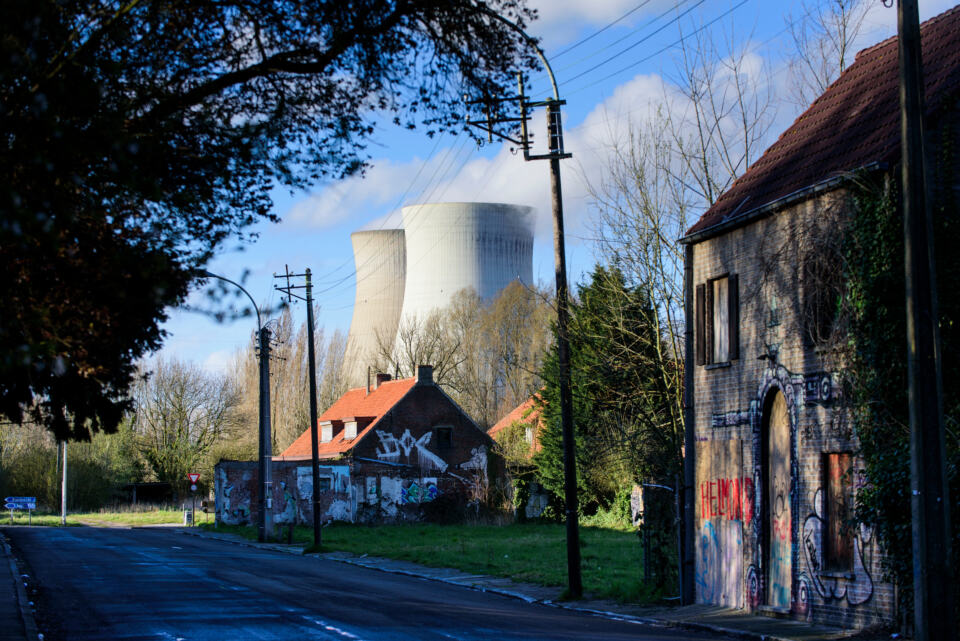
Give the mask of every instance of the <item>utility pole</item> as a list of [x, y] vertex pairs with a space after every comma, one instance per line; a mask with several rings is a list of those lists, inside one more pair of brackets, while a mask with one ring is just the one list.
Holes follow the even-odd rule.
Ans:
[[61, 498], [61, 526], [66, 527], [67, 503], [67, 442], [65, 439], [62, 443], [62, 465]]
[[[309, 401], [312, 461], [312, 502], [314, 541], [314, 547], [318, 552], [322, 541], [322, 527], [320, 511], [319, 490], [318, 424], [315, 359], [314, 324], [311, 270], [307, 267], [303, 274], [291, 274], [288, 268], [285, 264], [285, 273], [281, 275], [274, 274], [274, 278], [286, 278], [287, 287], [275, 287], [287, 294], [289, 302], [295, 297], [305, 301], [307, 306], [308, 344]], [[305, 277], [305, 286], [295, 286], [290, 283], [291, 277]], [[306, 297], [302, 298], [291, 291], [300, 288], [305, 288]]]
[[955, 638], [952, 591], [950, 502], [946, 474], [937, 296], [932, 226], [923, 144], [924, 82], [917, 0], [899, 0], [898, 10], [902, 159], [902, 201], [904, 225], [910, 423], [911, 427], [911, 489], [915, 640], [920, 641], [946, 641]]
[[261, 427], [260, 434], [259, 452], [260, 504], [258, 530], [258, 539], [261, 543], [273, 539], [272, 496], [272, 451], [270, 417], [269, 366], [271, 331], [266, 327], [261, 327], [259, 334], [260, 393], [259, 397], [260, 423]]
[[[581, 559], [579, 537], [576, 458], [571, 387], [569, 333], [569, 304], [566, 272], [563, 209], [560, 167], [560, 160], [573, 157], [564, 151], [560, 107], [566, 102], [560, 99], [556, 81], [549, 64], [534, 40], [514, 25], [498, 16], [500, 20], [516, 29], [536, 51], [550, 76], [554, 98], [542, 101], [526, 101], [522, 75], [518, 74], [519, 95], [515, 98], [505, 98], [486, 101], [485, 108], [486, 117], [484, 121], [466, 122], [487, 132], [489, 141], [494, 136], [512, 142], [520, 147], [525, 161], [538, 160], [549, 160], [554, 236], [555, 277], [557, 301], [557, 344], [559, 371], [560, 401], [564, 470], [564, 491], [568, 576], [568, 593], [571, 598], [580, 598], [582, 594]], [[527, 131], [528, 109], [546, 106], [548, 126], [548, 154], [531, 154], [530, 136]], [[503, 102], [519, 100], [520, 118], [491, 119], [491, 102]], [[495, 130], [494, 124], [519, 123], [521, 132], [519, 141]]]

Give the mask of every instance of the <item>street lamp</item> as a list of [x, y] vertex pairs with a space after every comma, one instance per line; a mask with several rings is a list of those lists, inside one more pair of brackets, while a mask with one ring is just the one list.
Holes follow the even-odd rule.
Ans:
[[272, 484], [272, 453], [270, 413], [269, 369], [270, 329], [263, 326], [259, 308], [250, 293], [238, 283], [225, 277], [217, 275], [205, 270], [199, 270], [200, 278], [215, 278], [233, 285], [249, 298], [257, 315], [257, 331], [259, 350], [259, 467], [260, 490], [258, 528], [258, 540], [264, 542], [273, 538], [272, 500], [271, 494]]

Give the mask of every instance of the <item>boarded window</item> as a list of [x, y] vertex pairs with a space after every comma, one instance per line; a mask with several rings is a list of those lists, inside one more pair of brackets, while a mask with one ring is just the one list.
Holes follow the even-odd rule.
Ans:
[[697, 364], [725, 363], [739, 358], [739, 292], [737, 275], [730, 275], [709, 280], [705, 285], [696, 286], [695, 295], [695, 347]]
[[318, 486], [320, 491], [327, 491], [331, 489], [332, 485], [332, 481], [331, 477], [325, 476], [321, 476], [318, 480]]
[[823, 566], [826, 571], [849, 571], [853, 569], [853, 535], [851, 521], [853, 514], [853, 502], [851, 476], [851, 455], [847, 453], [829, 453], [823, 455], [822, 463], [823, 469], [823, 485], [824, 491], [822, 508], [824, 520], [822, 533], [823, 541]]

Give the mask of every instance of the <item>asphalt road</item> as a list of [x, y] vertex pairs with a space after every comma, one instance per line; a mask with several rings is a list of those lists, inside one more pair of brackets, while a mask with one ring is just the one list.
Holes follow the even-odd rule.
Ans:
[[370, 570], [332, 561], [265, 550], [180, 534], [171, 529], [43, 528], [6, 528], [16, 554], [29, 565], [38, 611], [38, 624], [46, 640], [143, 640], [226, 641], [235, 640], [432, 641], [596, 640], [717, 639], [708, 635], [644, 626], [545, 606], [432, 581]]

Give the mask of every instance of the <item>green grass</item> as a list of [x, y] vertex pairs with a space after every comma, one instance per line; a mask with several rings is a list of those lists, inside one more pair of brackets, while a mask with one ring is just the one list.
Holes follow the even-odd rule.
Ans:
[[[425, 524], [372, 526], [336, 524], [323, 529], [323, 552], [339, 551], [411, 561], [427, 566], [455, 568], [466, 572], [504, 577], [547, 586], [563, 586], [567, 582], [565, 528], [558, 524], [517, 524], [502, 526], [435, 525]], [[648, 602], [661, 596], [642, 584], [642, 552], [640, 542], [635, 533], [616, 528], [581, 527], [582, 584], [588, 596], [614, 599], [625, 602]], [[295, 542], [311, 545], [313, 539], [312, 528], [296, 527], [294, 535]], [[220, 526], [219, 530], [236, 533], [256, 540], [257, 528]]]
[[[88, 524], [99, 524], [141, 526], [176, 523], [182, 523], [183, 518], [182, 510], [166, 508], [161, 509], [153, 508], [146, 508], [142, 510], [135, 510], [124, 508], [105, 509], [97, 512], [68, 513], [66, 521], [68, 526], [78, 526]], [[14, 525], [57, 526], [61, 524], [60, 514], [35, 513], [29, 518], [26, 512], [14, 511], [12, 523], [9, 510], [0, 514], [0, 526]]]

